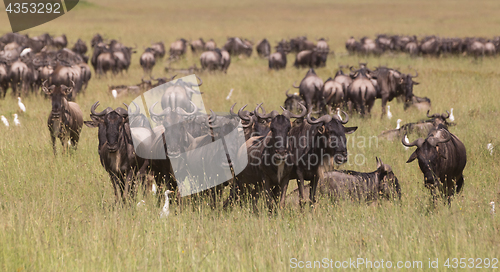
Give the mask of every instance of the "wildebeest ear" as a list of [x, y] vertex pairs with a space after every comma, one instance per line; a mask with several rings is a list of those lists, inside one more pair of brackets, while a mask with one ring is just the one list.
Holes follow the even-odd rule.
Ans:
[[68, 87], [64, 85], [61, 85], [61, 91], [63, 94], [67, 96], [68, 95], [72, 92], [73, 88], [72, 87]]
[[47, 88], [48, 87], [42, 87], [42, 89], [47, 95], [51, 95], [55, 88], [55, 85], [53, 85]]
[[415, 85], [419, 85], [421, 83], [413, 81], [414, 86]]
[[87, 127], [92, 128], [98, 127], [98, 123], [94, 121], [84, 121], [84, 123]]
[[357, 129], [359, 127], [346, 127], [345, 130], [345, 134], [349, 134], [354, 133]]
[[377, 167], [378, 169], [381, 165], [381, 162], [378, 157], [376, 157]]
[[408, 159], [406, 163], [410, 163], [416, 159], [417, 157], [416, 151], [414, 152], [413, 152], [409, 159]]

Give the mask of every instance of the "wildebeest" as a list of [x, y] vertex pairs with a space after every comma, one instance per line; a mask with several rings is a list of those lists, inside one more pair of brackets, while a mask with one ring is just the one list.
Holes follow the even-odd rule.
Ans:
[[345, 99], [345, 92], [343, 86], [339, 82], [335, 81], [330, 77], [325, 82], [322, 91], [322, 95], [320, 103], [320, 110], [322, 110], [326, 113], [331, 113], [331, 107], [335, 108], [339, 107], [343, 107]]
[[190, 42], [191, 51], [194, 53], [199, 52], [201, 52], [205, 50], [205, 43], [203, 39], [201, 38], [198, 39]]
[[48, 119], [48, 126], [51, 136], [54, 155], [56, 154], [56, 138], [59, 138], [62, 144], [64, 153], [68, 147], [68, 141], [70, 141], [72, 147], [76, 150], [83, 124], [83, 115], [77, 103], [67, 101], [66, 96], [71, 93], [75, 83], [73, 82], [71, 88], [64, 85], [52, 85], [49, 87], [45, 87], [46, 81], [42, 85], [42, 89], [46, 94], [51, 96], [52, 104], [52, 109]]
[[54, 37], [52, 41], [52, 42], [55, 47], [59, 49], [65, 48], [67, 45], [67, 39], [65, 34], [60, 35], [62, 36]]
[[212, 39], [211, 39], [205, 43], [204, 50], [209, 51], [215, 50], [216, 47], [217, 49], [217, 46], [214, 40]]
[[1, 63], [0, 64], [0, 88], [1, 94], [0, 92], [1, 98], [5, 98], [9, 84], [10, 79], [9, 76], [8, 72], [8, 68], [5, 64]]
[[66, 85], [75, 84], [72, 88], [72, 92], [68, 93], [67, 98], [72, 101], [76, 95], [82, 88], [82, 74], [81, 76], [82, 71], [81, 67], [78, 65], [65, 66], [65, 65], [58, 64], [54, 69], [51, 75], [49, 80], [50, 84], [59, 85]]
[[425, 37], [421, 42], [419, 46], [419, 52], [420, 52], [425, 55], [434, 55], [436, 56], [440, 54], [442, 49], [442, 43], [437, 37], [433, 36], [428, 36], [430, 37]]
[[264, 39], [258, 43], [256, 47], [256, 50], [259, 56], [262, 57], [267, 57], [269, 56], [271, 51], [271, 47], [269, 41], [266, 39]]
[[344, 73], [342, 70], [342, 66], [340, 66], [334, 77], [334, 81], [335, 81], [341, 84], [345, 93], [346, 92], [348, 87], [352, 82], [352, 78], [349, 76], [344, 74]]
[[166, 52], [164, 43], [161, 40], [160, 42], [154, 43], [151, 46], [151, 47], [153, 50], [154, 55], [156, 59], [162, 59], [164, 56]]
[[300, 52], [306, 50], [312, 50], [316, 49], [316, 45], [311, 41], [306, 39], [308, 38], [304, 36], [300, 36], [295, 38], [290, 39], [290, 43], [291, 51], [299, 53], [297, 52]]
[[305, 102], [305, 107], [306, 105], [308, 112], [312, 112], [313, 106], [317, 105], [317, 110], [320, 110], [320, 106], [319, 103], [321, 98], [323, 86], [324, 85], [322, 79], [316, 75], [315, 71], [311, 68], [306, 74], [298, 87], [294, 85], [292, 86], [299, 89], [299, 93], [301, 97]]
[[116, 74], [118, 72], [116, 66], [117, 61], [111, 49], [106, 45], [98, 45], [100, 44], [94, 46], [93, 54], [91, 60], [91, 64], [93, 65], [95, 73], [99, 76], [105, 74], [109, 71], [112, 71], [113, 74]]
[[298, 68], [301, 67], [308, 67], [312, 68], [319, 67], [324, 67], [326, 64], [327, 57], [327, 53], [323, 53], [319, 52], [315, 49], [313, 50], [306, 50], [299, 52], [296, 56], [295, 63], [294, 61], [294, 66]]
[[296, 179], [298, 184], [301, 206], [304, 199], [304, 180], [311, 180], [310, 195], [310, 199], [311, 203], [315, 203], [315, 195], [318, 182], [324, 171], [327, 171], [334, 164], [340, 165], [346, 162], [348, 158], [346, 140], [346, 135], [355, 132], [358, 127], [343, 127], [349, 120], [349, 116], [344, 112], [345, 118], [342, 120], [336, 116], [324, 115], [314, 120], [308, 114], [306, 120], [298, 119], [294, 122], [293, 126], [289, 134], [293, 139], [291, 142], [291, 146], [294, 163], [294, 169], [290, 175], [290, 179]]
[[372, 81], [368, 78], [367, 73], [365, 69], [359, 69], [357, 77], [353, 81], [349, 87], [347, 93], [347, 98], [360, 113], [363, 117], [366, 113], [370, 114], [372, 108], [376, 98], [377, 93]]
[[76, 53], [82, 56], [85, 55], [88, 49], [84, 41], [80, 39], [78, 39], [78, 40], [75, 44], [71, 50]]
[[146, 74], [151, 74], [153, 68], [155, 64], [155, 50], [151, 48], [147, 48], [140, 58], [140, 64], [143, 69], [145, 75]]
[[185, 54], [186, 53], [187, 45], [187, 40], [186, 40], [182, 38], [174, 42], [170, 45], [170, 58], [177, 58]]
[[117, 203], [120, 199], [125, 203], [130, 193], [133, 197], [135, 184], [133, 182], [134, 177], [145, 173], [150, 162], [137, 156], [134, 150], [130, 125], [128, 111], [120, 107], [114, 110], [109, 107], [101, 112], [95, 111], [99, 105], [99, 100], [91, 106], [91, 121], [85, 121], [85, 125], [91, 128], [98, 127], [98, 152], [101, 164], [109, 174], [114, 190]]
[[206, 51], [202, 53], [200, 57], [200, 61], [202, 69], [207, 69], [210, 71], [220, 70], [226, 73], [231, 61], [231, 59], [230, 54], [226, 51], [225, 50], [221, 51], [221, 50], [217, 48], [212, 51]]
[[[375, 171], [366, 173], [353, 171], [332, 171], [326, 172], [318, 185], [317, 192], [318, 195], [332, 198], [333, 200], [346, 199], [357, 201], [374, 201], [382, 198], [389, 199], [396, 198], [401, 199], [401, 191], [399, 182], [392, 170], [392, 167], [384, 163], [378, 158], [376, 158], [377, 164], [377, 168]], [[286, 197], [292, 197], [292, 202], [298, 202], [299, 198], [299, 190], [296, 189]], [[307, 198], [309, 197], [310, 183], [304, 187], [306, 189], [304, 193]]]
[[[9, 76], [11, 83], [11, 87], [14, 95], [20, 96], [21, 93], [26, 94], [28, 91], [31, 85], [34, 81], [34, 77], [33, 72], [28, 65], [20, 60], [13, 62], [10, 66]], [[20, 94], [16, 91], [20, 88]]]
[[287, 98], [286, 99], [284, 102], [284, 108], [293, 113], [294, 113], [298, 112], [300, 107], [299, 104], [300, 103], [304, 103], [302, 98], [301, 98], [299, 94], [295, 93], [293, 94], [289, 94], [288, 91], [290, 90], [287, 90], [286, 93]]
[[229, 54], [237, 56], [243, 54], [249, 57], [251, 56], [252, 52], [252, 47], [241, 39], [237, 37], [231, 37], [227, 39], [227, 41], [223, 47], [224, 50], [229, 52]]
[[402, 145], [409, 147], [417, 146], [417, 148], [408, 159], [407, 164], [417, 159], [419, 164], [420, 169], [424, 175], [424, 182], [426, 187], [430, 190], [434, 198], [435, 196], [435, 189], [438, 189], [442, 195], [446, 197], [449, 204], [451, 201], [451, 197], [456, 193], [460, 192], [464, 184], [463, 171], [466, 165], [466, 149], [462, 142], [454, 135], [449, 132], [443, 125], [439, 125], [437, 129], [430, 132], [426, 138], [420, 138], [408, 144], [403, 136], [402, 141]]
[[327, 43], [327, 40], [323, 38], [320, 38], [317, 43], [316, 48], [317, 51], [321, 53], [325, 53], [328, 54], [330, 53], [330, 49]]
[[285, 69], [286, 67], [287, 62], [287, 58], [286, 54], [283, 49], [278, 49], [278, 51], [274, 53], [269, 56], [269, 69], [276, 69], [274, 70]]
[[414, 95], [413, 95], [410, 100], [405, 102], [404, 106], [404, 110], [406, 110], [410, 108], [415, 108], [419, 110], [419, 111], [423, 111], [427, 112], [431, 110], [431, 101], [429, 98], [425, 97], [418, 97]]

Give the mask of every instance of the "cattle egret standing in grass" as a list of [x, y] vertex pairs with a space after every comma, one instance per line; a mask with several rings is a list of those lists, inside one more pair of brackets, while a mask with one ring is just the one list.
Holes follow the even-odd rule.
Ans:
[[336, 108], [336, 112], [337, 116], [341, 122], [342, 120], [343, 122], [342, 117], [340, 113], [340, 108]]
[[[404, 137], [405, 143], [409, 143], [409, 140], [406, 134], [405, 135], [405, 139]], [[407, 150], [410, 148], [406, 146], [405, 145], [405, 149]]]
[[156, 195], [157, 191], [157, 188], [154, 182], [152, 185], [152, 191], [153, 195]]
[[1, 118], [2, 123], [3, 122], [6, 127], [9, 127], [9, 125], [8, 121], [4, 115], [1, 115], [0, 120]]
[[449, 118], [450, 121], [453, 122], [454, 122], [455, 119], [453, 113], [453, 108], [451, 108], [450, 113], [451, 111]]
[[388, 119], [391, 119], [393, 115], [392, 114], [390, 111], [390, 107], [391, 106], [387, 105], [387, 115]]
[[13, 114], [14, 118], [13, 123], [14, 121], [15, 126], [20, 126], [20, 121], [18, 119], [18, 114]]
[[21, 102], [21, 98], [19, 96], [18, 99], [18, 105], [22, 112], [26, 112], [26, 108], [24, 104]]
[[491, 209], [490, 212], [491, 214], [495, 214], [495, 202], [491, 201], [493, 202], [488, 203], [491, 205]]
[[234, 89], [231, 89], [229, 93], [226, 98], [226, 100], [229, 100], [232, 94]]
[[397, 121], [397, 125], [396, 129], [400, 129], [401, 126], [400, 125], [402, 121], [402, 119], [398, 119]]
[[113, 89], [112, 91], [112, 95], [116, 100], [117, 96], [117, 92], [116, 89]]
[[492, 143], [488, 143], [487, 145], [487, 149], [490, 153], [490, 155], [493, 155], [493, 144]]
[[165, 193], [165, 203], [160, 214], [160, 218], [164, 218], [168, 217], [169, 213], [169, 199], [168, 195], [173, 192], [169, 190], [166, 190]]

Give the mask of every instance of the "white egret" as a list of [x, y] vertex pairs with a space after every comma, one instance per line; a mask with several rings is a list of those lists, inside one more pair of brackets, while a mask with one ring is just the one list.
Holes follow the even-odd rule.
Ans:
[[117, 96], [117, 92], [116, 89], [113, 89], [112, 91], [112, 95], [116, 100]]
[[400, 129], [401, 126], [400, 125], [402, 121], [402, 119], [397, 119], [397, 125], [396, 129]]
[[1, 120], [7, 128], [8, 126], [9, 128], [9, 124], [7, 118], [3, 115], [2, 114], [0, 118]]
[[21, 123], [20, 122], [18, 118], [18, 114], [13, 114], [14, 118], [13, 123], [14, 121], [15, 126], [20, 126]]
[[387, 115], [388, 119], [391, 119], [393, 115], [392, 114], [390, 111], [390, 107], [391, 106], [387, 105]]
[[495, 202], [491, 201], [489, 204], [491, 205], [491, 208], [490, 212], [491, 214], [495, 214]]
[[[409, 145], [409, 140], [406, 134], [405, 133], [405, 138], [404, 139], [406, 144], [407, 142]], [[407, 150], [410, 148], [406, 146], [405, 145], [405, 149]]]
[[451, 108], [450, 113], [449, 120], [452, 122], [454, 122], [455, 118], [453, 112], [453, 108]]
[[21, 98], [19, 96], [18, 99], [18, 105], [22, 112], [26, 112], [26, 108], [24, 104], [21, 102]]
[[165, 203], [160, 214], [160, 218], [164, 218], [168, 217], [169, 213], [169, 199], [168, 195], [173, 192], [169, 190], [166, 190], [165, 193]]
[[231, 89], [229, 93], [226, 98], [226, 100], [229, 100], [232, 94], [234, 89]]
[[487, 149], [490, 153], [490, 155], [493, 155], [493, 148], [494, 148], [492, 143], [488, 143], [487, 145]]

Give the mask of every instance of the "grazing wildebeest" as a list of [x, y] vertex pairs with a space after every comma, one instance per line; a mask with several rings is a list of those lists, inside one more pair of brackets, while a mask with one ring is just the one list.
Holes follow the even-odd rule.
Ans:
[[269, 56], [271, 51], [271, 47], [269, 41], [266, 39], [264, 39], [258, 43], [256, 47], [256, 50], [259, 56], [262, 57], [267, 57]]
[[99, 100], [91, 106], [91, 121], [85, 121], [85, 125], [91, 128], [98, 127], [98, 152], [101, 164], [109, 174], [114, 189], [116, 200], [126, 202], [130, 193], [133, 198], [135, 191], [134, 189], [135, 185], [133, 181], [134, 177], [145, 173], [149, 164], [149, 161], [137, 156], [134, 150], [130, 125], [128, 111], [120, 107], [114, 110], [109, 107], [99, 113], [95, 111], [99, 105]]
[[316, 75], [315, 71], [311, 68], [306, 74], [298, 87], [294, 85], [292, 86], [299, 89], [299, 93], [301, 97], [305, 102], [305, 106], [307, 107], [309, 113], [312, 111], [314, 105], [316, 104], [318, 110], [320, 110], [319, 100], [321, 97], [323, 86], [323, 82], [321, 78]]
[[413, 95], [410, 100], [405, 102], [404, 106], [404, 110], [406, 110], [410, 108], [415, 108], [419, 110], [419, 111], [423, 111], [427, 112], [431, 110], [431, 101], [429, 98], [425, 97], [418, 97], [414, 95]]
[[50, 95], [52, 102], [52, 109], [48, 119], [48, 126], [51, 136], [54, 155], [56, 154], [56, 138], [59, 138], [63, 147], [63, 154], [68, 147], [68, 141], [70, 141], [71, 146], [76, 150], [81, 131], [83, 124], [83, 115], [77, 103], [67, 101], [66, 96], [71, 93], [74, 86], [73, 81], [71, 88], [64, 85], [52, 85], [49, 87], [45, 87], [46, 81], [42, 85], [42, 90], [48, 95]]
[[286, 54], [283, 49], [279, 48], [277, 52], [274, 53], [269, 56], [269, 69], [273, 69], [277, 70], [281, 69], [285, 69], [286, 67], [287, 62], [287, 58]]
[[435, 197], [435, 189], [439, 190], [441, 194], [447, 198], [449, 205], [451, 202], [451, 197], [456, 193], [460, 192], [464, 184], [463, 171], [466, 165], [466, 150], [464, 144], [454, 135], [449, 132], [443, 125], [439, 125], [436, 130], [431, 131], [425, 139], [420, 138], [408, 144], [403, 136], [402, 141], [402, 145], [409, 147], [417, 146], [417, 148], [408, 159], [407, 164], [417, 159], [419, 164], [420, 169], [424, 175], [425, 186], [430, 190], [433, 197]]
[[140, 64], [143, 69], [145, 75], [146, 74], [151, 74], [153, 68], [155, 64], [155, 58], [154, 49], [150, 48], [147, 48], [140, 58]]
[[294, 66], [298, 68], [301, 67], [308, 67], [312, 68], [319, 67], [323, 67], [326, 65], [327, 55], [329, 54], [325, 53], [319, 52], [315, 49], [313, 50], [306, 50], [299, 52], [296, 56], [295, 63], [294, 61]]
[[116, 65], [117, 61], [108, 45], [97, 45], [93, 47], [93, 54], [91, 60], [91, 64], [93, 65], [95, 73], [99, 76], [105, 74], [109, 71], [112, 71], [113, 75], [114, 74], [118, 73]]
[[198, 39], [190, 42], [190, 46], [193, 53], [202, 52], [205, 50], [205, 43], [203, 39], [201, 38]]
[[187, 40], [181, 38], [181, 39], [176, 41], [171, 44], [170, 49], [170, 58], [177, 58], [185, 54], [186, 53], [187, 45]]
[[304, 103], [302, 98], [301, 98], [299, 94], [295, 93], [293, 94], [289, 94], [287, 89], [286, 94], [287, 97], [284, 103], [284, 108], [293, 113], [294, 113], [298, 112], [300, 107], [299, 104], [300, 103]]
[[438, 38], [434, 36], [429, 36], [431, 37], [425, 37], [421, 42], [419, 46], [419, 52], [420, 52], [425, 55], [435, 55], [435, 56], [439, 55], [442, 49], [442, 43]]
[[295, 38], [291, 39], [290, 38], [290, 43], [291, 51], [299, 53], [297, 52], [300, 52], [306, 50], [312, 50], [316, 49], [316, 45], [311, 41], [307, 40], [307, 37], [303, 36]]
[[[357, 201], [375, 201], [381, 198], [390, 199], [396, 198], [401, 199], [401, 191], [399, 182], [392, 170], [391, 166], [385, 164], [378, 158], [376, 158], [377, 164], [377, 170], [367, 173], [352, 171], [330, 171], [325, 173], [317, 188], [317, 194], [321, 196], [326, 196], [332, 198], [333, 200], [346, 199]], [[299, 198], [299, 190], [296, 189], [286, 197], [292, 197], [294, 202], [298, 202]], [[311, 186], [309, 184], [305, 186], [305, 194], [307, 198], [309, 194], [308, 190]]]
[[231, 62], [231, 57], [228, 51], [224, 50], [222, 50], [221, 53], [222, 58], [221, 59], [221, 70], [225, 73], [227, 73], [227, 70]]
[[238, 38], [239, 37], [232, 37], [227, 39], [227, 41], [223, 47], [224, 50], [229, 52], [229, 54], [237, 56], [244, 54], [249, 57], [251, 56], [252, 52], [252, 46]]
[[312, 204], [315, 203], [315, 195], [318, 182], [326, 169], [326, 171], [334, 164], [340, 165], [347, 162], [348, 156], [347, 152], [346, 135], [355, 132], [358, 127], [343, 127], [349, 120], [349, 116], [344, 112], [345, 117], [342, 121], [337, 115], [324, 115], [314, 120], [310, 116], [310, 112], [307, 116], [306, 121], [302, 119], [297, 119], [294, 123], [289, 135], [294, 139], [291, 142], [291, 148], [294, 161], [294, 169], [289, 179], [297, 179], [301, 204], [303, 204], [304, 196], [304, 180], [309, 180], [311, 184], [309, 197]]
[[[361, 116], [364, 116], [366, 112], [370, 114], [372, 108], [376, 98], [377, 92], [370, 78], [368, 78], [367, 73], [364, 69], [358, 70], [358, 74], [349, 87], [346, 95], [348, 100], [352, 102], [353, 106], [360, 112]], [[352, 109], [349, 110], [352, 111]]]

